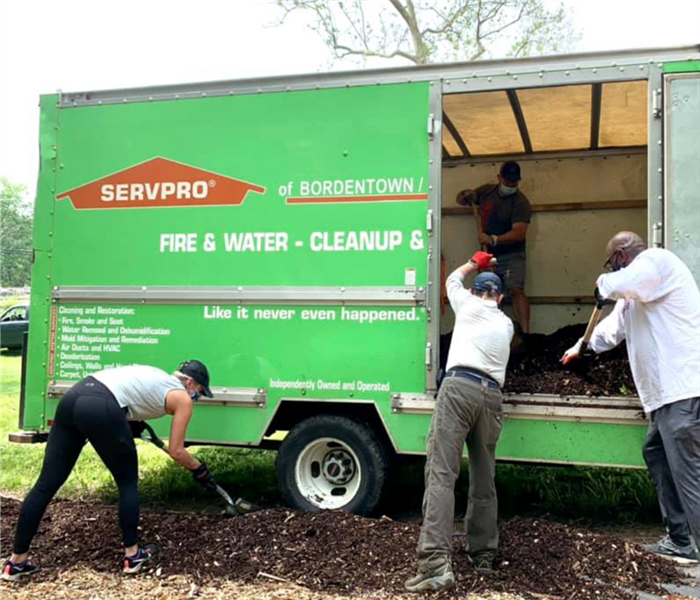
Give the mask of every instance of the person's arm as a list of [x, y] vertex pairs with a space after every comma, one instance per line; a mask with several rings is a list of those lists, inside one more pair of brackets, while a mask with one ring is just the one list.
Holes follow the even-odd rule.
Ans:
[[187, 427], [191, 418], [193, 410], [193, 404], [192, 400], [187, 392], [183, 390], [175, 390], [168, 393], [166, 399], [166, 409], [168, 413], [172, 415], [172, 419], [170, 435], [168, 445], [168, 451], [171, 458], [189, 470], [196, 470], [202, 463], [191, 455], [186, 449], [184, 445]]
[[474, 201], [474, 190], [467, 189], [459, 192], [456, 197], [456, 204], [463, 206], [471, 206]]
[[483, 184], [475, 189], [466, 189], [459, 192], [456, 197], [456, 204], [463, 206], [470, 206], [473, 204], [479, 205], [481, 201], [481, 196], [490, 189], [493, 188], [493, 184], [487, 184]]
[[[625, 300], [618, 300], [610, 315], [600, 321], [594, 330], [588, 345], [589, 348], [596, 353], [601, 353], [612, 349], [619, 345], [625, 338], [624, 317]], [[578, 358], [583, 338], [580, 338], [571, 348], [567, 350], [560, 360], [564, 365]]]
[[456, 313], [460, 305], [467, 301], [469, 292], [464, 287], [464, 281], [467, 276], [476, 272], [478, 268], [468, 263], [465, 263], [450, 274], [446, 281], [446, 291], [449, 303], [455, 313]]
[[522, 192], [518, 191], [518, 195], [514, 205], [511, 217], [511, 230], [500, 235], [487, 235], [487, 239], [480, 239], [480, 243], [485, 243], [491, 246], [495, 246], [503, 244], [511, 244], [520, 243], [526, 240], [528, 226], [531, 220], [531, 206], [529, 200]]
[[525, 241], [529, 222], [514, 222], [512, 226], [511, 230], [501, 235], [491, 235], [484, 233], [480, 234], [479, 239], [480, 243], [492, 246], [517, 243]]
[[638, 300], [642, 302], [650, 302], [658, 299], [663, 292], [661, 277], [656, 265], [650, 260], [638, 257], [626, 267], [618, 271], [601, 275], [598, 279], [597, 284], [601, 295], [605, 298], [616, 300], [621, 298]]
[[446, 280], [446, 290], [449, 302], [454, 311], [457, 312], [458, 306], [467, 301], [472, 297], [469, 291], [464, 288], [464, 282], [467, 276], [474, 274], [496, 264], [493, 255], [482, 251], [478, 251], [465, 263], [452, 272]]

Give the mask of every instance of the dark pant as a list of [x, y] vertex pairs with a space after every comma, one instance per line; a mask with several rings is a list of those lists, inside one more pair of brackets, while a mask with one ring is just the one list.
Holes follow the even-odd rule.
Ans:
[[38, 480], [23, 502], [19, 515], [14, 544], [14, 552], [20, 554], [28, 551], [48, 504], [69, 476], [86, 442], [90, 442], [113, 476], [119, 490], [119, 518], [125, 547], [137, 544], [137, 528], [139, 517], [139, 509], [137, 455], [135, 445], [125, 413], [109, 390], [95, 379], [88, 377], [75, 385], [63, 396], [57, 408], [54, 421], [49, 435], [41, 473]]
[[643, 450], [644, 458], [656, 488], [662, 514], [670, 537], [677, 545], [688, 546], [693, 535], [696, 545], [700, 550], [700, 397], [670, 403], [651, 413], [649, 426]]
[[469, 456], [469, 492], [467, 513], [465, 519], [468, 549], [471, 554], [486, 552], [495, 553], [498, 547], [497, 500], [495, 485], [495, 449], [502, 427], [502, 395], [500, 390], [489, 387], [485, 380], [480, 383], [467, 379], [453, 377], [448, 375], [441, 385], [429, 433], [425, 475], [425, 490], [423, 502], [423, 523], [418, 544], [419, 569], [424, 572], [440, 567], [451, 554], [454, 516], [454, 487], [459, 474], [465, 440]]

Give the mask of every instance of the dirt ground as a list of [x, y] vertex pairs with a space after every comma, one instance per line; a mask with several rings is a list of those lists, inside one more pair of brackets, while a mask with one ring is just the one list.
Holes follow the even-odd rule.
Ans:
[[[42, 569], [28, 581], [3, 584], [3, 597], [25, 600], [41, 598], [99, 599], [114, 598], [181, 600], [188, 598], [211, 598], [333, 600], [356, 598], [379, 599], [412, 597], [402, 592], [402, 582], [415, 572], [415, 547], [419, 528], [418, 524], [357, 517], [341, 512], [302, 513], [276, 508], [229, 520], [217, 515], [143, 511], [141, 522], [141, 540], [160, 544], [161, 554], [147, 571], [132, 578], [119, 574], [120, 540], [115, 507], [55, 500], [50, 507], [34, 544], [34, 557]], [[539, 598], [600, 599], [634, 598], [639, 590], [660, 595], [659, 583], [679, 583], [681, 577], [672, 563], [648, 554], [635, 545], [608, 533], [595, 533], [544, 520], [515, 518], [501, 523], [501, 549], [496, 572], [489, 576], [476, 575], [463, 549], [464, 537], [455, 536], [455, 568], [458, 578], [457, 588], [438, 597], [468, 597], [474, 600], [517, 600]], [[0, 521], [3, 557], [8, 555], [20, 504], [15, 499], [3, 497]]]

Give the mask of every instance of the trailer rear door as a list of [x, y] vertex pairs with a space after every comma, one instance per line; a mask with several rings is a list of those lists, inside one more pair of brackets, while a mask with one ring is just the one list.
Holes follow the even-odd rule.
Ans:
[[681, 63], [668, 63], [664, 66], [665, 132], [665, 195], [664, 234], [665, 246], [682, 258], [692, 271], [696, 281], [700, 284], [700, 202], [700, 61], [689, 61]]

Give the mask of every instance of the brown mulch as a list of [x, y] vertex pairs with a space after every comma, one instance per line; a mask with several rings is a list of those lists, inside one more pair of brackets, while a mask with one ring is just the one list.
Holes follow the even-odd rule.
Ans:
[[[183, 576], [195, 586], [212, 586], [224, 580], [247, 584], [268, 580], [301, 586], [308, 591], [350, 595], [369, 593], [401, 594], [403, 581], [416, 572], [415, 550], [419, 526], [385, 519], [369, 519], [338, 512], [302, 513], [281, 509], [272, 509], [233, 519], [201, 514], [143, 512], [141, 522], [142, 540], [158, 542], [162, 551], [147, 576], [158, 582]], [[455, 590], [439, 597], [489, 592], [515, 594], [528, 598], [605, 598], [610, 600], [636, 597], [629, 589], [660, 593], [659, 583], [677, 583], [680, 576], [673, 565], [613, 536], [593, 534], [549, 521], [517, 518], [501, 523], [499, 566], [492, 576], [478, 576], [461, 548], [463, 537], [455, 537], [455, 570], [458, 580]], [[60, 500], [51, 504], [33, 546], [34, 556], [42, 571], [33, 578], [45, 581], [58, 579], [71, 570], [87, 568], [111, 578], [120, 565], [120, 538], [115, 508]], [[3, 497], [0, 523], [4, 555], [8, 554], [20, 503], [13, 499]]]
[[550, 335], [533, 334], [527, 337], [521, 352], [512, 354], [507, 370], [504, 391], [515, 393], [537, 393], [558, 395], [605, 396], [636, 395], [636, 390], [629, 365], [625, 343], [610, 351], [585, 357], [571, 363], [565, 367], [561, 365], [560, 358], [584, 333], [586, 324], [566, 326]]

